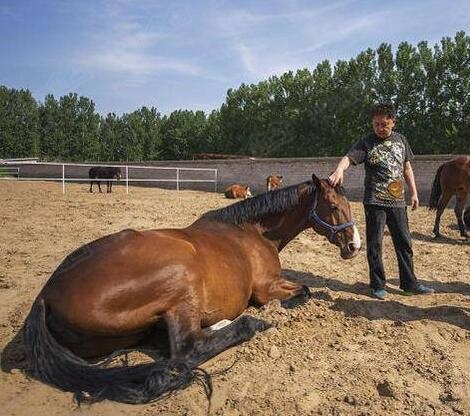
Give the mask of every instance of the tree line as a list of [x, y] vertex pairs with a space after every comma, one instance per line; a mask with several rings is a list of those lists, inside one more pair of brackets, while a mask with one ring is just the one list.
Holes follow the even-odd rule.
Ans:
[[264, 157], [292, 157], [331, 156], [344, 154], [355, 141], [370, 130], [369, 109], [374, 102], [387, 101], [395, 104], [398, 118], [397, 129], [407, 135], [415, 154], [468, 153], [470, 141], [470, 38], [461, 30], [453, 38], [445, 37], [431, 48], [425, 40], [415, 45], [402, 41], [394, 52], [390, 44], [383, 43], [376, 49], [367, 49], [348, 61], [339, 59], [334, 66], [326, 59], [312, 70], [302, 69], [271, 77], [265, 81], [228, 90], [225, 101], [220, 108], [208, 114], [201, 111], [178, 110], [164, 116], [154, 108], [143, 107], [131, 113], [99, 115], [92, 100], [73, 93], [57, 98], [49, 94], [39, 103], [28, 90], [0, 86], [0, 158], [27, 157], [35, 156], [44, 160], [77, 161], [129, 161], [190, 159], [201, 153], [214, 153]]

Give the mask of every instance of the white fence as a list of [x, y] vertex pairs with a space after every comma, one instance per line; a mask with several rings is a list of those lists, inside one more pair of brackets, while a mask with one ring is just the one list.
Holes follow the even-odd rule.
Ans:
[[[4, 164], [0, 166], [0, 179], [6, 180], [11, 179], [26, 181], [60, 181], [62, 184], [62, 192], [65, 193], [66, 187], [66, 182], [90, 182], [91, 179], [86, 176], [78, 177], [68, 177], [66, 172], [72, 168], [77, 168], [82, 167], [91, 168], [95, 166], [106, 167], [118, 167], [123, 171], [121, 180], [115, 179], [97, 178], [93, 179], [93, 182], [100, 181], [124, 182], [126, 187], [126, 193], [129, 193], [129, 185], [133, 183], [161, 182], [174, 183], [177, 191], [180, 190], [181, 184], [186, 183], [213, 183], [214, 192], [217, 192], [218, 173], [217, 169], [204, 168], [170, 167], [165, 167], [130, 165], [88, 164], [76, 164], [46, 163], [47, 162], [34, 163], [35, 166], [55, 166], [60, 167], [61, 172], [61, 176], [50, 177], [20, 176], [18, 167], [8, 167], [9, 164], [17, 164], [17, 162], [11, 161], [3, 161]], [[129, 172], [131, 170], [166, 172], [167, 178], [150, 178], [146, 177], [140, 178], [136, 177], [132, 178]], [[182, 179], [183, 172], [192, 172], [205, 173], [211, 177], [210, 179], [206, 178], [188, 178], [186, 174]], [[1, 175], [3, 170], [11, 172], [10, 176], [16, 171], [16, 178], [8, 177]]]

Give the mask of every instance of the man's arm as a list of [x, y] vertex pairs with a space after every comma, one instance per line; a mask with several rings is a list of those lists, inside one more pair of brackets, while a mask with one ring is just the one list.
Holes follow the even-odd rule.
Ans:
[[412, 210], [414, 210], [419, 207], [419, 202], [417, 190], [415, 180], [414, 174], [410, 161], [406, 161], [404, 167], [404, 177], [410, 191], [411, 195], [411, 200]]
[[344, 177], [344, 171], [348, 169], [351, 163], [349, 158], [348, 156], [344, 156], [340, 161], [337, 166], [335, 171], [330, 175], [328, 179], [331, 185], [331, 186], [342, 185]]

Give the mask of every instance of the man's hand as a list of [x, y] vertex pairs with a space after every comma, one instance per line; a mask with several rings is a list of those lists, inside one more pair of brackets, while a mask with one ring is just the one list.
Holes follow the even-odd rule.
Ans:
[[412, 210], [416, 210], [419, 206], [419, 200], [417, 195], [412, 195], [411, 198], [411, 204]]
[[335, 170], [328, 178], [330, 185], [334, 187], [338, 185], [342, 185], [344, 176], [344, 171], [348, 169], [350, 165], [350, 160], [348, 156], [344, 156], [340, 161], [337, 166]]
[[338, 185], [342, 185], [344, 177], [344, 172], [342, 169], [338, 168], [328, 177], [329, 182], [332, 187], [334, 187]]

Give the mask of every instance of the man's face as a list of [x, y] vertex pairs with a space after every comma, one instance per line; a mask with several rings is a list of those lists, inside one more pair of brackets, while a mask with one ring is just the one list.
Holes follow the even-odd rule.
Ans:
[[378, 115], [373, 117], [372, 123], [374, 131], [377, 136], [382, 139], [386, 139], [390, 136], [395, 125], [395, 119], [385, 115]]

